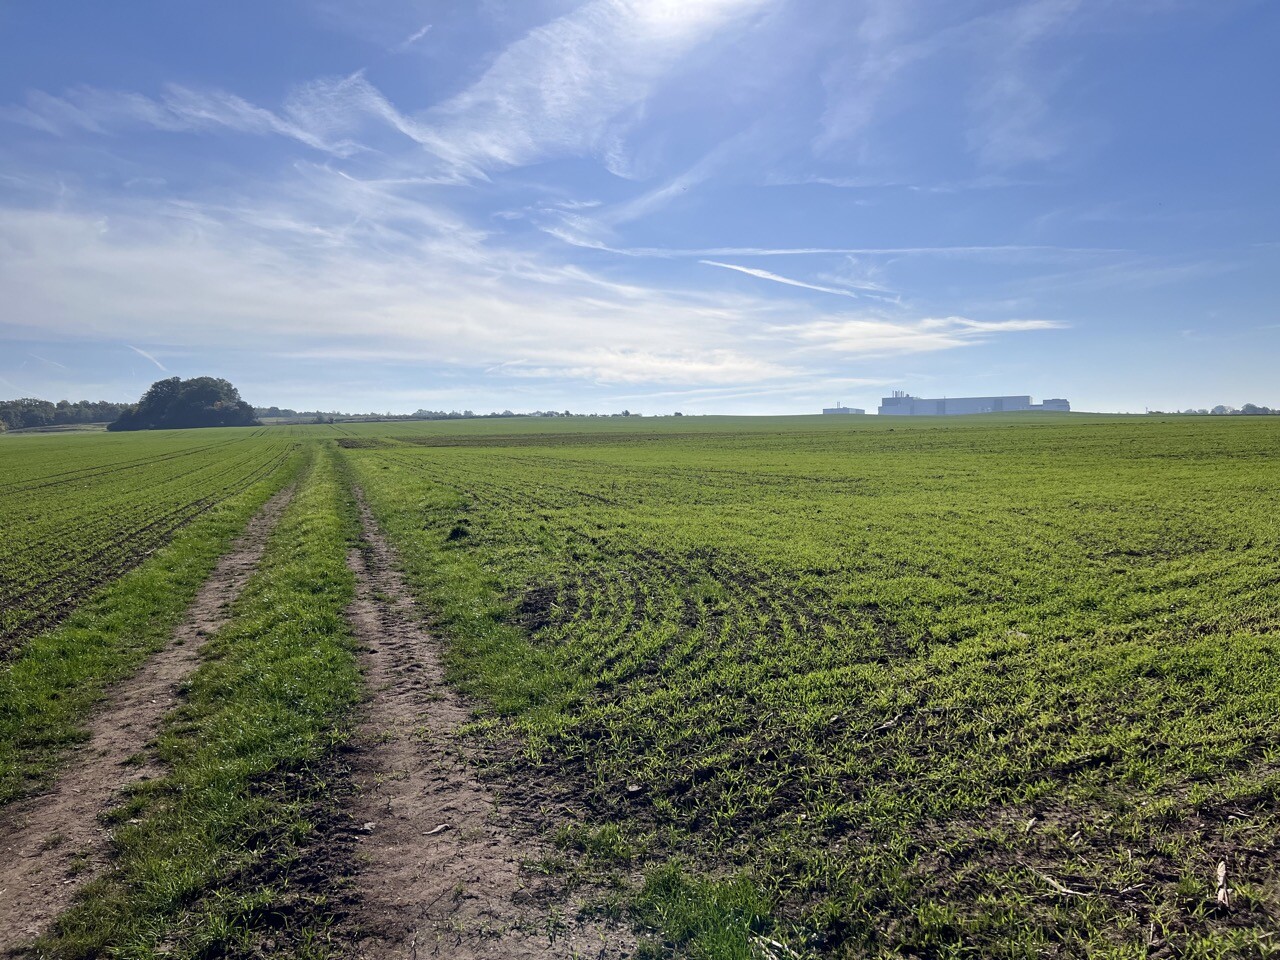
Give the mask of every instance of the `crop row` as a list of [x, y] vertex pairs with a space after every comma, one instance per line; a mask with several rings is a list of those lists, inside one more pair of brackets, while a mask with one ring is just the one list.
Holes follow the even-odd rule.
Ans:
[[222, 434], [213, 444], [193, 433], [165, 436], [161, 445], [142, 437], [131, 444], [94, 444], [85, 439], [75, 452], [83, 462], [76, 468], [66, 468], [65, 441], [58, 469], [33, 476], [32, 464], [41, 463], [38, 455], [21, 458], [27, 475], [21, 483], [11, 481], [0, 508], [0, 517], [8, 535], [0, 548], [0, 651], [11, 649], [24, 638], [55, 625], [93, 590], [131, 568], [164, 543], [183, 525], [279, 469], [296, 447], [287, 439], [243, 434]]

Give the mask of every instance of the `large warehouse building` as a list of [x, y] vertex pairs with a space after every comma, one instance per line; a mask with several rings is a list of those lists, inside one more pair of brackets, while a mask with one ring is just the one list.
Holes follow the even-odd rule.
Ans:
[[948, 398], [932, 399], [914, 397], [903, 391], [894, 391], [892, 396], [883, 398], [877, 412], [881, 415], [906, 415], [923, 416], [956, 415], [1030, 411], [1070, 412], [1070, 403], [1065, 399], [1047, 399], [1038, 404], [1032, 404], [1030, 395]]

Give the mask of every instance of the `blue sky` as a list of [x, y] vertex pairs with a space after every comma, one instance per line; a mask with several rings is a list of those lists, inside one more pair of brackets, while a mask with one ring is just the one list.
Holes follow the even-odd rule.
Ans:
[[870, 408], [891, 388], [927, 396], [1014, 393], [1070, 398], [1078, 410], [1280, 403], [1280, 113], [1280, 4], [1263, 0], [520, 0], [324, 0], [5, 3], [0, 12], [0, 395], [131, 400], [160, 375], [226, 375], [253, 403], [406, 412], [419, 408], [808, 413], [837, 400]]

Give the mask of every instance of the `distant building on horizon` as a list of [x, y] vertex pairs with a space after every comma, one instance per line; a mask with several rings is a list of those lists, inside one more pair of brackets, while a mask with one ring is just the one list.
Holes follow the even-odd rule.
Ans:
[[844, 407], [839, 401], [833, 408], [824, 408], [822, 412], [825, 415], [860, 415], [865, 414], [865, 410], [861, 408]]
[[902, 391], [894, 391], [890, 397], [882, 398], [878, 411], [878, 415], [917, 416], [961, 415], [1013, 412], [1070, 412], [1069, 400], [1059, 398], [1047, 399], [1038, 404], [1032, 403], [1029, 395], [945, 398], [919, 398]]

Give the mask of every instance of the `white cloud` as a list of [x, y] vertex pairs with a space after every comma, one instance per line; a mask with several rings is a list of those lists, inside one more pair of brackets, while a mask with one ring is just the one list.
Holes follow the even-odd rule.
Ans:
[[829, 317], [805, 323], [776, 327], [774, 333], [823, 352], [834, 351], [869, 358], [950, 350], [981, 343], [994, 334], [1061, 329], [1066, 325], [1057, 322], [1038, 320], [977, 321], [962, 317], [930, 318], [915, 320], [890, 320], [874, 317], [847, 318]]
[[[91, 216], [47, 211], [0, 210], [0, 279], [11, 332], [31, 339], [118, 340], [123, 332], [155, 350], [252, 350], [255, 355], [424, 364], [478, 376], [497, 365], [508, 379], [553, 378], [570, 382], [704, 386], [801, 382], [826, 361], [818, 351], [884, 355], [954, 348], [1006, 333], [1048, 328], [1043, 321], [918, 320], [825, 318], [804, 324], [781, 323], [796, 309], [784, 301], [715, 291], [668, 290], [612, 278], [496, 244], [427, 208], [392, 207], [387, 191], [332, 175], [301, 198], [282, 197], [251, 206], [253, 218], [237, 208], [191, 206], [176, 217], [141, 205], [130, 215]], [[328, 224], [354, 215], [368, 222], [337, 231]], [[153, 354], [130, 347], [159, 365]], [[319, 217], [323, 197], [331, 206]]]
[[9, 210], [0, 215], [0, 290], [4, 290], [10, 327], [32, 338], [113, 339], [123, 330], [149, 344], [198, 349], [250, 345], [265, 353], [412, 361], [473, 369], [522, 360], [521, 376], [556, 376], [607, 382], [733, 382], [782, 374], [785, 367], [729, 346], [753, 310], [769, 310], [760, 302], [737, 310], [696, 294], [680, 295], [603, 279], [576, 267], [542, 263], [524, 254], [473, 247], [451, 251], [433, 237], [416, 246], [365, 248], [363, 236], [336, 245], [281, 243], [260, 235], [267, 218], [247, 228], [235, 217], [207, 210], [197, 232], [163, 217], [101, 219], [60, 213]]

